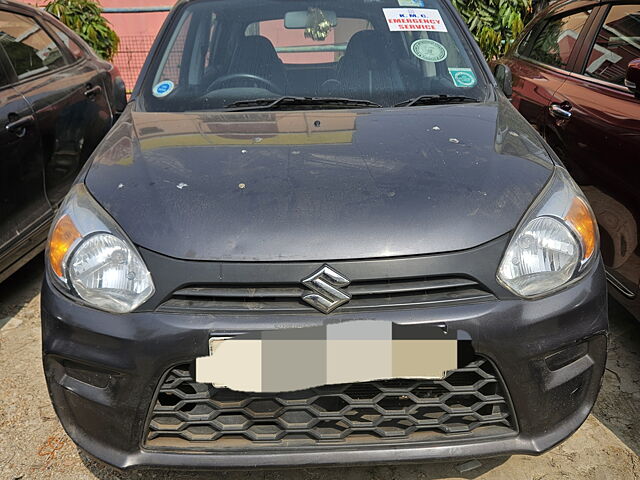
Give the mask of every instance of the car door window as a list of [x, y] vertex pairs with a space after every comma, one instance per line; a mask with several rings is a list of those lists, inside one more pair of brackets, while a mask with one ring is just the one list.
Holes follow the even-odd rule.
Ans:
[[64, 32], [55, 26], [56, 25], [49, 24], [52, 30], [60, 40], [67, 48], [72, 57], [76, 60], [83, 58], [83, 51], [81, 47]]
[[[1, 88], [5, 86], [9, 83], [9, 78], [5, 70], [3, 65], [0, 63], [0, 88]], [[0, 62], [2, 61], [1, 57], [2, 53], [0, 51]]]
[[182, 78], [181, 72], [182, 62], [182, 58], [185, 53], [185, 47], [192, 19], [192, 14], [182, 19], [180, 27], [176, 29], [171, 42], [172, 47], [166, 52], [162, 62], [162, 67], [159, 71], [154, 82], [156, 84], [161, 81], [170, 81], [176, 86], [180, 86]]
[[612, 7], [598, 35], [586, 66], [585, 75], [618, 85], [623, 85], [628, 65], [631, 61], [640, 57], [640, 3], [634, 4], [616, 5]]
[[4, 48], [19, 80], [31, 77], [47, 71], [54, 70], [65, 65], [65, 61], [62, 53], [54, 41], [33, 18], [4, 11], [0, 13], [0, 43]]
[[530, 35], [526, 41], [531, 43], [525, 50], [529, 51], [527, 57], [550, 66], [563, 69], [567, 67], [571, 54], [580, 35], [587, 22], [591, 11], [587, 10], [573, 13], [565, 16], [551, 18], [537, 34]]
[[523, 56], [527, 56], [528, 51], [532, 44], [531, 40], [533, 36], [534, 32], [534, 30], [530, 30], [524, 37], [520, 43], [517, 48], [517, 52], [518, 54]]

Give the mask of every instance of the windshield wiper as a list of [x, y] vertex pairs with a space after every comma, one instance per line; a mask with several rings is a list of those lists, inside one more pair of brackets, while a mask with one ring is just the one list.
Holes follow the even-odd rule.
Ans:
[[225, 109], [231, 109], [234, 111], [245, 111], [262, 110], [285, 109], [289, 107], [302, 108], [307, 108], [311, 109], [315, 107], [338, 108], [381, 108], [381, 105], [367, 100], [360, 100], [344, 98], [336, 98], [283, 96], [278, 98], [266, 98], [238, 101], [225, 106]]
[[439, 95], [424, 95], [404, 101], [395, 105], [394, 107], [409, 107], [421, 105], [433, 105], [455, 103], [477, 103], [481, 101], [471, 97], [456, 95], [450, 95], [443, 94]]

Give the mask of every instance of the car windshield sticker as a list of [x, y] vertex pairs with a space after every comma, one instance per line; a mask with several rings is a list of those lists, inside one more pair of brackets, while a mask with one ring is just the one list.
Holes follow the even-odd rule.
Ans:
[[399, 6], [406, 7], [410, 7], [417, 8], [424, 7], [424, 1], [422, 0], [398, 0], [398, 2]]
[[175, 86], [173, 82], [169, 80], [166, 80], [159, 83], [153, 87], [153, 95], [158, 98], [164, 97], [170, 94], [174, 90]]
[[448, 55], [446, 48], [441, 44], [433, 40], [427, 39], [420, 39], [412, 43], [411, 48], [412, 53], [418, 58], [424, 61], [436, 63], [444, 61]]
[[448, 31], [439, 11], [434, 9], [430, 9], [390, 8], [384, 8], [383, 11], [390, 31], [425, 31], [446, 32]]
[[471, 68], [448, 68], [449, 72], [453, 80], [456, 87], [465, 88], [470, 88], [475, 86], [477, 82], [476, 76], [474, 72]]

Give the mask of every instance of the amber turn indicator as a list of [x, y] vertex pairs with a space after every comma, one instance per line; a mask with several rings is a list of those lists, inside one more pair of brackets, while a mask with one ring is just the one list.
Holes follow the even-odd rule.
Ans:
[[597, 226], [594, 216], [587, 204], [580, 198], [575, 198], [569, 211], [567, 214], [566, 219], [573, 227], [579, 235], [583, 249], [583, 261], [591, 258], [595, 251], [597, 244], [598, 233]]
[[64, 276], [63, 268], [63, 264], [66, 254], [77, 239], [82, 237], [71, 219], [68, 215], [63, 215], [57, 223], [51, 235], [49, 247], [49, 258], [50, 264], [54, 272], [61, 278]]

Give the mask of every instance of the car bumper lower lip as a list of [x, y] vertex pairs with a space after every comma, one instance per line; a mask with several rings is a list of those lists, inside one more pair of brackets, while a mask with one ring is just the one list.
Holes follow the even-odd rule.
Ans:
[[[539, 454], [559, 443], [575, 431], [587, 417], [598, 394], [606, 358], [607, 313], [604, 269], [600, 266], [570, 288], [547, 298], [534, 301], [499, 300], [459, 305], [366, 313], [367, 320], [390, 320], [400, 324], [430, 323], [466, 331], [471, 337], [474, 351], [495, 364], [506, 386], [517, 420], [517, 432], [505, 438], [451, 441], [445, 443], [366, 445], [343, 448], [314, 448], [235, 452], [213, 451], [204, 453], [149, 450], [142, 446], [150, 405], [160, 382], [169, 369], [208, 354], [208, 342], [212, 332], [235, 334], [254, 329], [249, 318], [237, 316], [235, 332], [216, 330], [217, 318], [207, 315], [179, 315], [155, 312], [114, 315], [80, 306], [59, 293], [45, 280], [42, 296], [43, 355], [47, 384], [57, 413], [67, 432], [78, 445], [99, 460], [122, 469], [144, 467], [220, 469], [263, 467], [297, 467], [461, 459], [516, 454]], [[353, 320], [364, 313], [346, 315], [334, 314], [331, 319]], [[323, 325], [329, 317], [314, 317], [312, 322]]]

